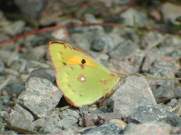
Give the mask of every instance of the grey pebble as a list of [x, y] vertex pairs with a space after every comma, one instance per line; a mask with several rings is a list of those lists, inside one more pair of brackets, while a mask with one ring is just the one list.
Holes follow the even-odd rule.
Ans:
[[176, 19], [180, 17], [181, 15], [181, 9], [179, 4], [175, 4], [170, 2], [171, 3], [167, 2], [163, 4], [162, 4], [161, 8], [161, 12], [163, 15], [164, 21], [167, 22], [169, 21], [175, 24], [177, 24], [177, 23]]
[[5, 66], [3, 61], [0, 59], [0, 74], [4, 73]]
[[135, 25], [139, 26], [143, 26], [146, 25], [149, 21], [148, 22], [148, 18], [145, 13], [146, 12], [136, 10], [136, 9], [131, 8], [127, 10], [120, 15], [120, 17], [124, 19], [123, 23], [130, 26], [135, 26]]
[[54, 70], [47, 68], [40, 68], [35, 70], [34, 70], [30, 73], [29, 78], [33, 77], [37, 77], [46, 79], [52, 82], [53, 83], [54, 83], [56, 78], [55, 79], [55, 74]]
[[124, 135], [170, 135], [170, 133], [172, 129], [172, 127], [168, 124], [160, 122], [152, 122], [148, 123], [145, 123], [137, 125], [133, 124], [128, 124], [128, 128], [127, 126], [125, 133], [124, 131]]
[[176, 98], [181, 98], [181, 85], [180, 87], [179, 85], [175, 87], [174, 91]]
[[25, 28], [24, 29], [25, 25], [25, 22], [21, 20], [17, 21], [13, 23], [11, 23], [6, 27], [4, 28], [6, 33], [13, 36], [17, 34], [18, 34], [22, 33]]
[[22, 129], [32, 131], [33, 129], [33, 125], [32, 123], [34, 119], [32, 115], [26, 110], [19, 105], [17, 103], [14, 108], [15, 109], [12, 109], [10, 113], [6, 118], [8, 122], [9, 122], [11, 127]]
[[76, 110], [68, 109], [62, 111], [62, 110], [57, 108], [49, 113], [48, 114], [46, 117], [39, 119], [35, 121], [34, 122], [35, 129], [39, 129], [40, 132], [45, 133], [57, 133], [65, 131], [68, 131], [70, 129], [76, 129], [79, 117], [79, 113]]
[[93, 51], [97, 52], [106, 51], [106, 52], [111, 49], [111, 47], [115, 46], [112, 44], [114, 44], [113, 40], [110, 36], [106, 35], [98, 35], [97, 37], [93, 38], [91, 44], [90, 45], [90, 49]]
[[124, 58], [129, 56], [138, 49], [137, 43], [136, 45], [133, 41], [125, 39], [124, 39], [118, 44], [116, 44], [118, 45], [114, 47], [109, 53], [111, 58]]
[[119, 86], [119, 87], [115, 92], [112, 97], [112, 98], [114, 102], [114, 112], [118, 112], [123, 116], [129, 116], [138, 106], [142, 105], [146, 105], [150, 104], [152, 105], [156, 105], [156, 102], [151, 90], [147, 81], [144, 77], [140, 76], [128, 76], [125, 80], [125, 82]]
[[131, 117], [143, 123], [147, 122], [156, 121], [161, 121], [169, 124], [173, 126], [177, 126], [180, 127], [181, 125], [181, 118], [174, 113], [172, 112], [167, 111], [167, 110], [159, 105], [146, 105], [144, 106], [140, 106], [136, 109], [134, 111], [131, 115]]
[[13, 95], [14, 94], [19, 95], [24, 89], [25, 91], [25, 87], [23, 83], [22, 82], [12, 81], [14, 82], [10, 82], [5, 88], [5, 89], [9, 95]]
[[104, 124], [100, 126], [94, 128], [90, 128], [86, 130], [81, 134], [83, 135], [120, 135], [123, 130], [123, 129], [119, 127], [115, 124], [111, 123], [108, 123]]
[[19, 103], [23, 104], [25, 106], [29, 109], [36, 115], [39, 117], [41, 117], [46, 116], [48, 112], [54, 108], [58, 103], [62, 96], [62, 95], [61, 91], [48, 80], [46, 79], [36, 77], [32, 77], [28, 79], [25, 85], [25, 91], [22, 92], [18, 98]]
[[154, 77], [154, 76], [158, 78], [161, 77], [159, 78], [161, 79], [154, 80], [150, 80], [149, 83], [152, 89], [154, 95], [158, 103], [163, 102], [164, 102], [175, 97], [174, 91], [175, 87], [175, 80], [162, 80], [161, 78], [167, 77], [168, 78], [174, 78], [175, 65], [173, 63], [169, 63], [160, 59], [161, 60], [157, 60], [152, 63], [152, 65], [149, 71], [150, 74]]
[[37, 0], [39, 1], [33, 0], [27, 0], [26, 2], [23, 0], [15, 0], [15, 4], [18, 6], [21, 11], [27, 18], [36, 19], [39, 17], [40, 17], [40, 15], [46, 3], [46, 0]]

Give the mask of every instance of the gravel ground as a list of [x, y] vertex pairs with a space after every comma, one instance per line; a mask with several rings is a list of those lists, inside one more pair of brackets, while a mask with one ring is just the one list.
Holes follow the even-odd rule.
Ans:
[[[122, 134], [127, 135], [158, 135], [181, 134], [181, 81], [175, 78], [181, 78], [181, 25], [180, 21], [181, 13], [181, 5], [180, 1], [164, 2], [157, 0], [153, 2], [149, 1], [115, 0], [102, 0], [87, 2], [83, 0], [77, 0], [76, 2], [72, 0], [54, 0], [50, 1], [44, 0], [35, 1], [31, 0], [11, 0], [7, 2], [0, 2], [0, 107], [0, 134], [16, 135], [21, 134], [50, 134], [81, 135], [118, 135]], [[74, 108], [67, 103], [62, 93], [59, 89], [56, 83], [55, 73], [51, 63], [48, 51], [48, 41], [61, 40], [71, 43], [72, 46], [83, 50], [104, 66], [118, 74], [123, 74], [127, 76], [120, 80], [120, 84], [112, 95], [99, 105], [86, 106], [79, 108]]]

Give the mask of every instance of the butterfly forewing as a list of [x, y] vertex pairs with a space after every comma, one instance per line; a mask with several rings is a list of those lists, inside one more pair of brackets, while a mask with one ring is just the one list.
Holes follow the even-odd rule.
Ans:
[[56, 71], [56, 78], [58, 86], [64, 94], [64, 95], [72, 105], [79, 107], [91, 104], [95, 102], [106, 95], [112, 92], [113, 88], [117, 83], [119, 81], [119, 77], [110, 72], [110, 71], [100, 64], [98, 63], [92, 58], [81, 51], [72, 48], [69, 44], [59, 43], [55, 42], [57, 43], [50, 43], [49, 48], [51, 59]]

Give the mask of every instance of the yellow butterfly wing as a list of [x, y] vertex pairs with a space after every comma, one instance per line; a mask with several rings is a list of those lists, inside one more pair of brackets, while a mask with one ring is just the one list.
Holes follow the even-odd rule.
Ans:
[[60, 89], [63, 93], [68, 102], [72, 104], [73, 106], [80, 107], [85, 105], [89, 105], [94, 103], [100, 99], [112, 93], [115, 86], [118, 82], [119, 81], [119, 77], [111, 72], [103, 66], [95, 61], [95, 60], [81, 51], [77, 49], [72, 48], [69, 43], [57, 42], [50, 42], [49, 47], [49, 51], [53, 65], [54, 65], [56, 72], [56, 78], [57, 84]]

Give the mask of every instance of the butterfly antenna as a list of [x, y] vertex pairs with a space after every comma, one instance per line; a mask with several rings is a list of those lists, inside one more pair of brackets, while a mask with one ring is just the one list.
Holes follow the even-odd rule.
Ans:
[[129, 76], [144, 76], [146, 79], [151, 80], [170, 80], [181, 81], [181, 78], [179, 77], [158, 77], [147, 74], [134, 73], [126, 74], [121, 73], [120, 75], [119, 73], [120, 78], [127, 78]]

